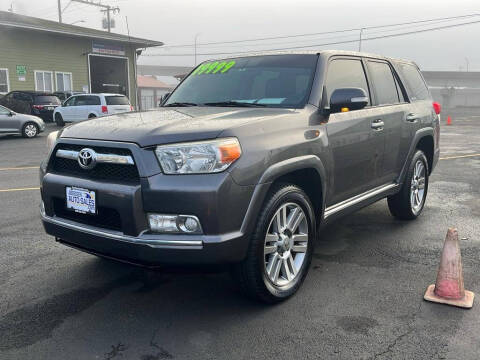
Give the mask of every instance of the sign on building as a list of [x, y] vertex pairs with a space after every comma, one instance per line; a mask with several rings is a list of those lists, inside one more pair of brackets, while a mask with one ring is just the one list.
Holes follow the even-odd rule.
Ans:
[[95, 53], [109, 55], [125, 56], [125, 50], [124, 46], [120, 45], [116, 45], [104, 43], [94, 42], [92, 44], [92, 52]]
[[16, 72], [17, 76], [25, 76], [27, 73], [27, 69], [26, 65], [16, 65]]

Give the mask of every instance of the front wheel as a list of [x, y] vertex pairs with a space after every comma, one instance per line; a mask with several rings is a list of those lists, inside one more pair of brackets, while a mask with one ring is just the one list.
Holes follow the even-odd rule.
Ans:
[[428, 189], [429, 177], [429, 173], [428, 162], [425, 155], [421, 150], [417, 150], [412, 159], [404, 182], [400, 191], [387, 199], [390, 212], [394, 216], [403, 220], [412, 220], [418, 217], [424, 208]]
[[33, 138], [37, 136], [39, 131], [39, 130], [38, 126], [34, 123], [26, 123], [23, 128], [22, 131], [22, 136], [26, 138]]
[[234, 274], [246, 294], [256, 299], [269, 303], [275, 303], [286, 299], [294, 294], [301, 285], [308, 271], [312, 255], [316, 229], [315, 228], [314, 211], [308, 196], [298, 186], [288, 184], [276, 187], [266, 201], [259, 218], [251, 240], [247, 257], [242, 263], [235, 265]]
[[57, 126], [62, 127], [66, 124], [65, 123], [61, 114], [60, 113], [56, 113], [55, 116], [55, 121], [57, 125]]

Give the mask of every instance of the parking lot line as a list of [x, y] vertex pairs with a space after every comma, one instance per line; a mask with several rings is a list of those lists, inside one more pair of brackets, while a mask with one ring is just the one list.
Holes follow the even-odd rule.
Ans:
[[462, 155], [456, 156], [451, 156], [447, 157], [439, 158], [439, 160], [443, 160], [456, 159], [460, 158], [475, 157], [480, 156], [480, 153], [477, 153], [475, 154]]
[[10, 192], [21, 191], [38, 190], [41, 188], [39, 187], [31, 187], [27, 188], [20, 188], [4, 189], [0, 189], [0, 192]]
[[29, 166], [25, 167], [10, 167], [0, 168], [0, 171], [20, 170], [35, 169], [39, 169], [39, 166]]

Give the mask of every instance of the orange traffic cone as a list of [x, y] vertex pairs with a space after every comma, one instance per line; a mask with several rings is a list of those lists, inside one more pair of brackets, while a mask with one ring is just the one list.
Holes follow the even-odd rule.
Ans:
[[452, 122], [450, 114], [448, 117], [447, 115], [447, 125], [452, 125]]
[[424, 296], [424, 300], [445, 304], [466, 308], [471, 308], [473, 305], [474, 293], [464, 289], [463, 272], [457, 229], [449, 228], [446, 237], [443, 249], [442, 256], [437, 276], [436, 283], [429, 286]]

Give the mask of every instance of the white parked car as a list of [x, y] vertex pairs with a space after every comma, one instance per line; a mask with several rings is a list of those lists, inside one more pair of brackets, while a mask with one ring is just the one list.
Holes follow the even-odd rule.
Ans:
[[129, 99], [125, 96], [120, 94], [115, 94], [102, 93], [98, 94], [84, 94], [74, 95], [70, 97], [60, 106], [56, 108], [53, 115], [55, 121], [58, 126], [62, 126], [66, 123], [71, 122], [75, 122], [98, 117], [126, 112], [133, 111], [133, 107], [130, 103]]

